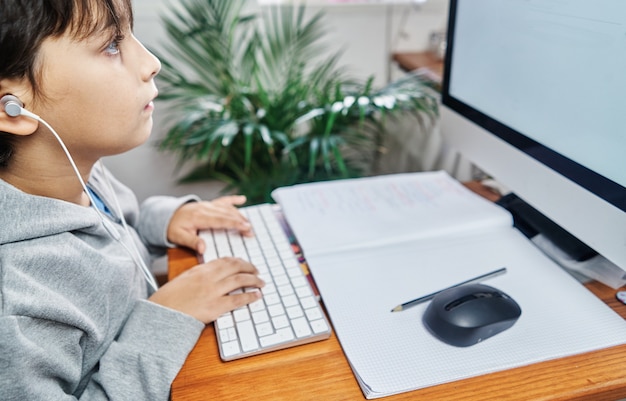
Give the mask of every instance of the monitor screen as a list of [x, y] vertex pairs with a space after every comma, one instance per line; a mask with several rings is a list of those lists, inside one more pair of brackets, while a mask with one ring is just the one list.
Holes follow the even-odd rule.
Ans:
[[625, 97], [626, 91], [626, 2], [619, 0], [567, 0], [561, 1], [537, 0], [451, 0], [442, 99], [442, 131], [452, 145], [479, 167], [572, 234], [620, 267], [626, 268], [626, 109]]

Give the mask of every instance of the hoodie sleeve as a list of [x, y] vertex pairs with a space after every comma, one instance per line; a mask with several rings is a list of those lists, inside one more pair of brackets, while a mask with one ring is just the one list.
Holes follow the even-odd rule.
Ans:
[[109, 399], [147, 400], [165, 400], [169, 398], [171, 384], [197, 340], [204, 326], [201, 322], [189, 316], [159, 306], [148, 301], [140, 300], [124, 326], [116, 341], [112, 344], [100, 360], [99, 369], [93, 376], [81, 398], [88, 400], [97, 399], [102, 393], [101, 389], [106, 389], [105, 393]]
[[148, 198], [142, 203], [139, 213], [140, 218], [135, 228], [144, 243], [149, 246], [155, 247], [172, 247], [176, 246], [167, 240], [167, 229], [170, 221], [175, 211], [181, 206], [186, 203], [200, 200], [196, 195], [189, 195], [182, 197], [156, 196]]
[[202, 323], [190, 317], [146, 301], [141, 300], [136, 303], [134, 309], [116, 339], [103, 353], [98, 363], [86, 382], [79, 380], [86, 373], [82, 371], [83, 333], [76, 327], [25, 316], [5, 316], [0, 319], [0, 385], [3, 400], [129, 400], [142, 401], [169, 400], [170, 386], [204, 327]]

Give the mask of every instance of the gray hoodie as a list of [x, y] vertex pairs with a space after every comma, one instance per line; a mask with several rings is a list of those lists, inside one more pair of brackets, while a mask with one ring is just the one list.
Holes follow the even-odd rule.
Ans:
[[[100, 219], [93, 209], [54, 199], [29, 195], [0, 180], [0, 400], [162, 400], [168, 400], [172, 382], [204, 327], [201, 322], [189, 316], [146, 301], [149, 291], [142, 273], [123, 246], [104, 229]], [[167, 246], [166, 227], [175, 209], [194, 198], [153, 197], [147, 200], [139, 208], [134, 193], [112, 178], [111, 183], [119, 199], [131, 233], [124, 231], [116, 217], [114, 226], [125, 243], [135, 242], [147, 263]], [[112, 211], [116, 208], [110, 191], [103, 181], [103, 173], [99, 167], [95, 167], [88, 184]]]

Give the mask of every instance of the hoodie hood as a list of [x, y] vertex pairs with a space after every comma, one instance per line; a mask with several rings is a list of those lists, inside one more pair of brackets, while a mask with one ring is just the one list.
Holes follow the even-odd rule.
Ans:
[[101, 224], [100, 218], [96, 211], [91, 208], [56, 199], [28, 194], [0, 179], [0, 227], [4, 227], [0, 232], [0, 245], [58, 234], [63, 232], [86, 231], [90, 232], [98, 229]]

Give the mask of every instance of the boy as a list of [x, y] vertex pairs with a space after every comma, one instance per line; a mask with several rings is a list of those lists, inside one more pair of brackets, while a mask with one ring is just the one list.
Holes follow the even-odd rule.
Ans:
[[[4, 400], [110, 399], [125, 400], [165, 400], [169, 398], [170, 385], [205, 325], [221, 314], [260, 298], [259, 291], [228, 295], [240, 287], [263, 287], [253, 266], [237, 258], [220, 259], [199, 265], [155, 291], [148, 286], [140, 267], [167, 246], [180, 245], [202, 252], [205, 246], [196, 234], [200, 228], [232, 228], [250, 236], [250, 226], [235, 207], [246, 201], [241, 196], [224, 197], [212, 202], [200, 202], [194, 198], [153, 197], [139, 207], [133, 194], [96, 163], [103, 157], [126, 151], [146, 142], [152, 127], [153, 100], [158, 95], [153, 81], [161, 65], [133, 36], [131, 0], [0, 0], [0, 97], [5, 104], [0, 111], [0, 398]], [[41, 120], [14, 113], [17, 103]], [[76, 171], [87, 185], [83, 188]], [[74, 162], [63, 150], [65, 145]], [[116, 197], [122, 210], [118, 212]]]

